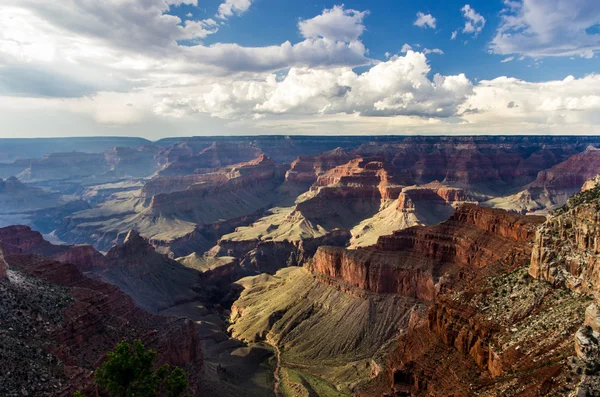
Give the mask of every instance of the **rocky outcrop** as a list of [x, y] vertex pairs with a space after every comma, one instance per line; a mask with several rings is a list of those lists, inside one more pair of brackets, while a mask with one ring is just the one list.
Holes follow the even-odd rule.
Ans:
[[600, 175], [597, 176], [585, 182], [581, 189], [583, 192], [589, 190], [590, 190], [596, 187], [596, 185], [600, 184]]
[[402, 213], [406, 216], [413, 216], [420, 224], [433, 225], [441, 222], [449, 218], [456, 208], [466, 203], [476, 203], [478, 200], [468, 190], [444, 185], [436, 181], [425, 185], [417, 186], [412, 186], [403, 188], [398, 198], [396, 206], [397, 211]]
[[424, 300], [433, 300], [436, 294], [436, 289], [445, 288], [443, 274], [460, 269], [482, 268], [502, 259], [509, 261], [513, 260], [519, 248], [525, 250], [524, 244], [534, 236], [536, 225], [544, 221], [541, 217], [527, 218], [502, 211], [489, 209], [467, 204], [460, 207], [448, 221], [434, 227], [415, 227], [396, 232], [392, 235], [380, 237], [378, 243], [374, 246], [353, 250], [325, 247], [320, 248], [309, 266], [314, 273], [334, 283], [341, 281], [353, 287], [377, 293], [391, 293], [418, 298]]
[[566, 191], [568, 193], [572, 193], [581, 189], [585, 182], [600, 174], [600, 149], [590, 145], [586, 150], [581, 153], [573, 155], [565, 161], [558, 164], [557, 165], [539, 173], [536, 179], [531, 185], [530, 189], [541, 189]]
[[355, 153], [361, 156], [372, 158], [377, 157], [395, 167], [395, 174], [398, 183], [405, 185], [424, 184], [437, 180], [447, 185], [472, 188], [481, 192], [495, 195], [507, 193], [516, 188], [524, 186], [534, 181], [540, 172], [566, 160], [571, 156], [585, 150], [586, 145], [598, 143], [590, 140], [570, 140], [566, 137], [551, 139], [530, 138], [517, 140], [515, 138], [501, 137], [494, 139], [479, 137], [408, 137], [399, 142], [378, 144], [370, 143], [362, 145]]
[[152, 315], [136, 307], [131, 299], [116, 287], [83, 276], [74, 265], [59, 262], [36, 255], [12, 255], [6, 257], [11, 267], [10, 282], [0, 281], [0, 309], [2, 321], [0, 361], [3, 369], [10, 368], [10, 377], [7, 372], [0, 373], [0, 394], [8, 396], [36, 395], [71, 396], [76, 389], [89, 396], [96, 392], [93, 382], [93, 371], [105, 358], [106, 353], [122, 340], [132, 341], [139, 338], [148, 347], [157, 351], [157, 365], [165, 363], [183, 367], [189, 374], [190, 392], [194, 393], [199, 387], [198, 375], [203, 363], [199, 336], [192, 321], [179, 318]]
[[90, 245], [55, 245], [45, 240], [41, 234], [27, 226], [10, 226], [5, 228], [0, 228], [0, 238], [7, 253], [12, 254], [37, 254], [52, 258], [61, 262], [75, 264], [79, 270], [84, 272], [92, 269], [96, 267], [101, 267], [105, 266], [105, 257]]
[[121, 288], [124, 292], [131, 296], [139, 307], [152, 312], [158, 312], [180, 304], [200, 299], [201, 274], [195, 270], [186, 267], [172, 259], [155, 251], [154, 247], [136, 231], [132, 230], [128, 234], [123, 243], [112, 248], [106, 255], [106, 268], [94, 270], [102, 279]]
[[529, 273], [535, 278], [547, 281], [557, 285], [565, 285], [569, 288], [580, 292], [593, 293], [600, 292], [600, 280], [598, 276], [600, 271], [600, 219], [598, 209], [600, 202], [600, 185], [576, 195], [570, 199], [566, 206], [554, 212], [543, 226], [537, 232]]
[[434, 205], [460, 205], [467, 202], [472, 202], [476, 201], [469, 192], [463, 189], [446, 186], [438, 182], [434, 182], [426, 185], [409, 187], [403, 188], [398, 198], [397, 208], [401, 211], [406, 211], [415, 210], [419, 204], [427, 206]]
[[200, 174], [214, 171], [223, 167], [248, 161], [256, 158], [262, 154], [262, 150], [250, 143], [222, 142], [216, 141], [210, 146], [193, 155], [184, 155], [179, 151], [176, 159], [158, 173], [162, 176], [170, 176], [194, 174]]
[[340, 165], [348, 163], [355, 156], [338, 147], [337, 149], [314, 156], [301, 156], [292, 162], [290, 169], [286, 174], [286, 186], [295, 186], [299, 190], [306, 189], [314, 183], [320, 175]]

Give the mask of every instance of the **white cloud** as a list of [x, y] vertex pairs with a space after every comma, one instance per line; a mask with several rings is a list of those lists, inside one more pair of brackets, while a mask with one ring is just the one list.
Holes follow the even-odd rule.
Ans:
[[300, 32], [305, 39], [313, 39], [322, 38], [336, 41], [349, 42], [357, 41], [363, 33], [365, 29], [363, 22], [364, 17], [368, 15], [368, 11], [361, 12], [356, 10], [346, 9], [342, 6], [335, 6], [331, 9], [327, 9], [323, 10], [322, 14], [308, 20], [299, 21], [298, 25]]
[[455, 40], [457, 36], [458, 32], [459, 31], [453, 31], [451, 35], [451, 40]]
[[425, 14], [422, 12], [418, 12], [417, 14], [417, 18], [414, 23], [414, 25], [423, 28], [430, 28], [435, 29], [436, 27], [436, 18], [434, 17], [430, 14]]
[[388, 61], [379, 63], [366, 72], [359, 75], [349, 68], [316, 69], [312, 68], [292, 68], [282, 80], [278, 80], [274, 74], [262, 81], [252, 80], [240, 80], [229, 83], [218, 83], [213, 85], [211, 91], [199, 96], [191, 96], [174, 103], [169, 99], [161, 102], [159, 107], [155, 107], [155, 112], [166, 115], [180, 115], [197, 112], [207, 113], [214, 117], [251, 119], [257, 115], [282, 114], [301, 114], [306, 115], [329, 114], [359, 114], [365, 116], [387, 116], [450, 117], [471, 92], [472, 84], [464, 75], [448, 76], [435, 75], [432, 80], [427, 79], [430, 69], [424, 54], [409, 50], [404, 57], [394, 56]]
[[469, 4], [466, 4], [461, 10], [465, 19], [465, 25], [462, 32], [468, 34], [473, 34], [476, 38], [483, 29], [486, 22], [485, 18], [480, 14], [475, 11]]
[[467, 122], [483, 124], [487, 123], [526, 123], [540, 127], [554, 125], [567, 126], [586, 125], [590, 126], [579, 133], [584, 133], [592, 130], [594, 125], [600, 124], [600, 75], [590, 75], [579, 79], [570, 76], [562, 80], [533, 83], [513, 78], [501, 77], [488, 81], [481, 81], [474, 89], [474, 93], [461, 107], [459, 112]]
[[600, 22], [600, 2], [596, 0], [523, 0], [517, 1], [505, 2], [501, 23], [490, 45], [491, 50], [498, 54], [519, 54], [534, 57], [557, 56], [579, 56], [585, 58], [592, 58], [595, 52], [600, 51], [600, 33], [588, 30], [598, 26]]
[[501, 63], [505, 63], [513, 61], [516, 58], [513, 56], [509, 56], [511, 57], [508, 57], [500, 61]]
[[413, 50], [412, 46], [406, 43], [405, 43], [401, 49], [401, 53], [408, 53], [406, 52], [411, 51]]
[[443, 55], [444, 53], [441, 49], [435, 48], [434, 49], [424, 48], [423, 51], [423, 53], [427, 55], [430, 54], [434, 54]]
[[[364, 46], [358, 39], [348, 43], [326, 38], [310, 38], [295, 44], [289, 42], [265, 47], [243, 47], [236, 44], [215, 44], [207, 47], [198, 41], [218, 31], [218, 23], [212, 19], [184, 21], [166, 13], [174, 4], [196, 4], [191, 0], [182, 1], [150, 0], [118, 0], [88, 3], [81, 0], [66, 0], [53, 4], [40, 0], [8, 0], [0, 6], [0, 63], [4, 66], [0, 79], [0, 94], [67, 97], [89, 95], [102, 91], [127, 91], [136, 87], [177, 85], [202, 76], [206, 78], [233, 74], [270, 72], [295, 66], [320, 67], [358, 66], [370, 63]], [[181, 40], [187, 40], [188, 45], [181, 45]], [[359, 21], [359, 29], [365, 29]]]
[[244, 13], [249, 9], [251, 5], [253, 0], [226, 0], [224, 3], [220, 4], [217, 12], [216, 16], [221, 19], [226, 19], [232, 16], [236, 15], [240, 15]]
[[[364, 19], [369, 12], [352, 10], [339, 6], [324, 10], [321, 15], [298, 23], [302, 40], [261, 47], [246, 47], [233, 43], [202, 44], [202, 39], [217, 32], [221, 22], [210, 19], [184, 21], [170, 14], [173, 6], [198, 4], [196, 0], [114, 0], [103, 2], [76, 0], [49, 2], [42, 0], [4, 0], [0, 8], [0, 116], [5, 134], [26, 133], [30, 135], [100, 133], [108, 131], [125, 135], [192, 134], [201, 124], [207, 133], [317, 133], [438, 133], [600, 133], [600, 78], [595, 75], [578, 79], [533, 83], [504, 77], [475, 84], [463, 74], [444, 76], [432, 73], [426, 56], [444, 53], [441, 49], [404, 45], [401, 57], [387, 53], [385, 62], [368, 59], [368, 51], [360, 40], [365, 31]], [[535, 25], [533, 42], [536, 52], [510, 52], [503, 58], [523, 60], [525, 55], [534, 56], [540, 48], [538, 25], [526, 22], [523, 32]], [[585, 55], [579, 42], [574, 52], [556, 37], [555, 28], [561, 23], [548, 19], [548, 37], [577, 55]], [[511, 1], [501, 18], [525, 16], [521, 2]], [[473, 35], [484, 26], [472, 17]], [[359, 73], [353, 69], [357, 66], [368, 66]]]

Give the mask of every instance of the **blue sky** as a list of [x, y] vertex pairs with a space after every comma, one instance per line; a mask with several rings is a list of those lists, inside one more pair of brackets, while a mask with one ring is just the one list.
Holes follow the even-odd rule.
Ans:
[[599, 0], [373, 1], [317, 2], [270, 0], [96, 0], [4, 0], [0, 6], [0, 118], [4, 123], [0, 136], [126, 135], [153, 138], [181, 135], [292, 134], [600, 134], [600, 4]]
[[[489, 54], [489, 44], [496, 32], [504, 5], [501, 0], [476, 0], [472, 1], [440, 0], [420, 1], [388, 0], [384, 1], [342, 1], [346, 8], [371, 12], [365, 19], [366, 30], [362, 37], [371, 57], [385, 61], [385, 53], [399, 53], [405, 43], [412, 45], [418, 44], [425, 48], [438, 48], [444, 51], [445, 56], [433, 56], [429, 58], [433, 71], [448, 75], [462, 73], [473, 79], [492, 79], [500, 75], [504, 75], [532, 81], [563, 79], [569, 75], [580, 77], [587, 74], [600, 72], [600, 57], [585, 59], [578, 57], [555, 57], [540, 59], [529, 58], [523, 61], [501, 62], [509, 56]], [[262, 46], [278, 44], [287, 40], [293, 43], [301, 41], [296, 24], [301, 19], [309, 19], [321, 13], [323, 9], [342, 3], [338, 2], [284, 1], [278, 0], [256, 0], [243, 16], [231, 18], [215, 35], [210, 36], [203, 42], [210, 44], [221, 42], [237, 43], [246, 46]], [[172, 13], [186, 21], [188, 13], [192, 12], [192, 18], [211, 18], [221, 2], [220, 0], [205, 0], [200, 7], [183, 5], [173, 9]], [[461, 9], [465, 4], [469, 4], [486, 19], [485, 27], [477, 37], [460, 33], [465, 24]], [[431, 14], [437, 21], [435, 29], [423, 29], [414, 25], [417, 12]], [[459, 31], [456, 40], [449, 40], [453, 31]]]

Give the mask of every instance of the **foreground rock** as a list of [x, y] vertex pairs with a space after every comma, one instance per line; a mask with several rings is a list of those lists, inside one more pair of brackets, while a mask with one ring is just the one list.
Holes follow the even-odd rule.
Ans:
[[5, 257], [9, 264], [8, 279], [0, 280], [0, 365], [5, 371], [0, 372], [0, 394], [8, 396], [71, 396], [75, 390], [81, 390], [89, 396], [96, 392], [93, 383], [93, 371], [104, 359], [106, 353], [122, 340], [141, 339], [145, 345], [159, 352], [157, 364], [167, 363], [183, 367], [189, 373], [191, 392], [199, 389], [199, 373], [203, 363], [199, 337], [192, 322], [182, 319], [152, 315], [136, 307], [131, 298], [121, 292], [117, 287], [83, 276], [74, 265], [62, 263], [36, 255], [16, 254]]

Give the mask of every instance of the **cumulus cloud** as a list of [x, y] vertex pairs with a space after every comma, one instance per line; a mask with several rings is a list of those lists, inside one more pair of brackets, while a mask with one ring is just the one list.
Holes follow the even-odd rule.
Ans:
[[363, 22], [364, 17], [368, 15], [368, 11], [361, 12], [356, 10], [346, 9], [342, 6], [335, 6], [331, 9], [325, 9], [322, 14], [308, 20], [300, 21], [298, 25], [300, 32], [305, 39], [313, 39], [322, 38], [336, 41], [349, 42], [356, 41], [363, 33], [365, 29]]
[[345, 38], [356, 39], [364, 27], [361, 22], [366, 13], [336, 8], [355, 22], [355, 34], [344, 37], [322, 31], [321, 37], [307, 38], [300, 42], [261, 47], [245, 47], [235, 44], [215, 44], [207, 47], [200, 40], [218, 31], [219, 24], [212, 19], [182, 21], [179, 17], [168, 14], [169, 8], [182, 4], [197, 4], [191, 0], [114, 0], [110, 2], [91, 2], [80, 0], [67, 0], [52, 4], [42, 0], [6, 0], [0, 7], [0, 62], [4, 68], [0, 86], [0, 94], [67, 97], [89, 95], [102, 91], [127, 91], [136, 87], [186, 84], [196, 77], [223, 76], [240, 73], [267, 73], [292, 67], [331, 67], [364, 65], [372, 62], [365, 56], [366, 50], [360, 39], [349, 42], [335, 40]]
[[216, 16], [221, 19], [226, 19], [232, 16], [236, 15], [240, 15], [244, 13], [249, 9], [252, 4], [252, 0], [226, 0], [225, 2], [219, 5], [218, 10]]
[[[171, 14], [174, 6], [197, 5], [197, 0], [113, 0], [106, 2], [71, 0], [52, 2], [41, 0], [4, 0], [0, 6], [0, 116], [6, 130], [17, 130], [34, 119], [27, 127], [36, 135], [52, 122], [56, 131], [68, 131], [72, 136], [75, 128], [100, 133], [102, 126], [127, 134], [152, 132], [157, 136], [169, 132], [194, 133], [199, 122], [212, 134], [224, 131], [279, 132], [284, 128], [290, 132], [387, 133], [403, 132], [436, 133], [578, 132], [600, 133], [600, 77], [593, 75], [584, 78], [535, 83], [504, 77], [475, 84], [463, 74], [447, 76], [432, 73], [427, 57], [444, 53], [441, 49], [404, 45], [401, 57], [387, 53], [385, 61], [371, 60], [361, 38], [366, 29], [364, 21], [369, 13], [336, 6], [297, 24], [301, 40], [260, 47], [247, 47], [232, 43], [203, 44], [202, 39], [217, 33], [222, 23], [211, 19], [182, 19]], [[540, 39], [542, 29], [532, 22], [515, 22], [509, 17], [530, 21], [524, 6], [534, 0], [505, 2], [502, 26], [512, 20], [514, 30], [504, 30], [503, 45], [523, 34], [531, 35], [536, 52], [507, 52], [505, 61], [537, 53], [551, 45]], [[545, 34], [572, 55], [587, 55], [580, 43], [573, 48], [566, 46], [555, 30], [560, 23], [552, 19]], [[485, 25], [470, 6], [465, 13], [472, 26], [466, 33], [477, 34]], [[595, 4], [590, 3], [588, 20], [574, 26], [584, 26], [595, 22]], [[238, 15], [246, 3], [229, 1], [231, 15]], [[596, 34], [586, 28], [586, 36]], [[178, 130], [185, 124], [190, 130]]]
[[486, 20], [482, 15], [478, 13], [467, 3], [461, 10], [463, 14], [465, 21], [465, 25], [462, 32], [467, 34], [471, 34], [476, 37], [478, 36], [485, 26]]
[[498, 54], [520, 54], [532, 57], [559, 56], [578, 56], [586, 58], [592, 58], [595, 52], [600, 51], [600, 33], [593, 28], [600, 25], [600, 3], [596, 0], [517, 0], [506, 1], [501, 22], [490, 45], [491, 50]]
[[600, 123], [600, 75], [590, 75], [579, 79], [569, 76], [563, 80], [534, 83], [513, 78], [501, 77], [487, 81], [481, 81], [474, 89], [474, 93], [461, 105], [459, 113], [466, 120], [472, 123], [524, 123], [540, 126], [558, 125], [562, 126], [575, 125], [592, 125]]
[[451, 40], [455, 40], [457, 36], [458, 32], [459, 31], [453, 31], [451, 35]]
[[423, 28], [430, 28], [435, 29], [436, 27], [436, 18], [434, 17], [430, 14], [425, 14], [422, 12], [418, 12], [417, 14], [417, 18], [414, 23], [414, 25]]
[[181, 114], [181, 104], [187, 105], [187, 112], [205, 112], [214, 117], [231, 118], [253, 118], [257, 115], [272, 114], [359, 114], [365, 116], [387, 116], [450, 117], [471, 92], [472, 85], [465, 75], [448, 76], [434, 75], [432, 81], [426, 76], [431, 72], [425, 54], [409, 50], [405, 56], [394, 56], [387, 61], [379, 63], [360, 75], [349, 68], [315, 69], [311, 68], [292, 68], [281, 81], [274, 74], [261, 81], [238, 81], [214, 84], [211, 91], [200, 96], [188, 97], [182, 102], [175, 103], [177, 110], [172, 111], [169, 99], [153, 109], [158, 113], [168, 115]]
[[508, 57], [500, 61], [501, 63], [505, 63], [513, 61], [516, 58], [513, 56], [509, 57]]

